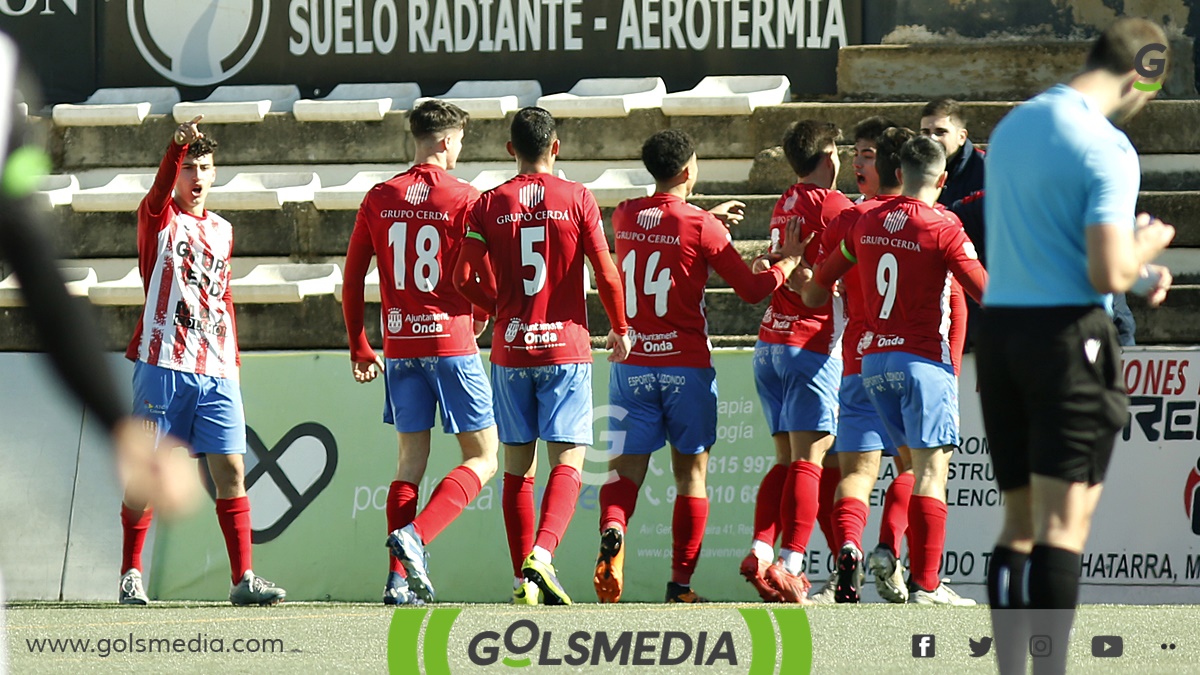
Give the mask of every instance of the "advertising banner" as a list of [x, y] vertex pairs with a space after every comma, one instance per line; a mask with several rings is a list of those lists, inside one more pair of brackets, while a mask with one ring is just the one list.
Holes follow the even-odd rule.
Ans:
[[343, 82], [419, 82], [425, 95], [440, 95], [458, 80], [538, 80], [546, 93], [566, 90], [581, 78], [660, 76], [671, 92], [691, 87], [706, 75], [785, 74], [797, 94], [834, 93], [838, 48], [862, 42], [862, 3], [857, 0], [414, 0], [247, 0], [243, 2], [193, 2], [186, 0], [127, 0], [100, 4], [100, 87], [174, 85], [207, 88], [222, 84], [297, 84], [304, 92], [327, 91]]
[[[396, 467], [396, 432], [382, 423], [382, 382], [356, 386], [342, 353], [244, 354], [242, 383], [252, 450], [246, 461], [255, 540], [255, 571], [289, 590], [289, 599], [378, 600], [387, 574], [385, 499]], [[1200, 452], [1196, 443], [1200, 352], [1195, 349], [1127, 348], [1124, 377], [1131, 394], [1131, 422], [1119, 441], [1083, 563], [1082, 600], [1090, 602], [1200, 602]], [[697, 591], [717, 601], [754, 601], [757, 597], [736, 571], [749, 546], [754, 502], [759, 482], [775, 455], [753, 384], [750, 350], [718, 350], [714, 355], [720, 397], [717, 441], [709, 466], [710, 519], [694, 583]], [[942, 572], [965, 595], [983, 600], [987, 564], [1002, 517], [1002, 499], [996, 488], [978, 406], [972, 358], [966, 358], [961, 383], [962, 442], [952, 458], [948, 491], [949, 521]], [[428, 549], [439, 600], [501, 603], [511, 596], [512, 573], [501, 514], [500, 475], [485, 485], [477, 500]], [[229, 581], [224, 544], [211, 508], [182, 523], [159, 530], [148, 591], [160, 599], [224, 599]], [[654, 455], [627, 537], [625, 600], [661, 601], [670, 572], [672, 507], [675, 491], [666, 450]], [[594, 601], [591, 577], [598, 545], [598, 489], [606, 479], [605, 450], [621, 441], [606, 430], [608, 363], [599, 354], [594, 367], [596, 447], [590, 451], [574, 518], [554, 561], [567, 591], [578, 601]], [[422, 506], [436, 484], [459, 460], [458, 444], [435, 427], [430, 462], [419, 492]], [[865, 546], [876, 542], [883, 494], [896, 472], [885, 460], [871, 503]], [[816, 528], [809, 549], [809, 575], [817, 584], [832, 571], [832, 555]], [[543, 449], [539, 466], [538, 499], [548, 470]], [[869, 585], [865, 599], [877, 599]]]

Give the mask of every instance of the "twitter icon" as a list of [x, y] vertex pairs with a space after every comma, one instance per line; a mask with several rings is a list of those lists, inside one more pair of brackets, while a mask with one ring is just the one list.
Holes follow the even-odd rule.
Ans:
[[988, 654], [991, 648], [993, 641], [991, 637], [982, 637], [979, 641], [969, 638], [969, 645], [972, 657], [982, 657]]

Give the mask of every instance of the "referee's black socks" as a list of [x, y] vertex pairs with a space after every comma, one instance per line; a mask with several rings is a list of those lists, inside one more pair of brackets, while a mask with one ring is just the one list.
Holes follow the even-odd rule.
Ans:
[[987, 579], [988, 596], [991, 607], [998, 609], [1022, 609], [1028, 605], [1024, 592], [1027, 567], [1030, 557], [1029, 555], [1004, 546], [998, 545], [994, 548], [990, 561]]
[[1081, 554], [1043, 544], [1034, 545], [1029, 557], [1028, 576], [1029, 606], [1034, 609], [1075, 609], [1078, 599], [1078, 592], [1081, 563]]

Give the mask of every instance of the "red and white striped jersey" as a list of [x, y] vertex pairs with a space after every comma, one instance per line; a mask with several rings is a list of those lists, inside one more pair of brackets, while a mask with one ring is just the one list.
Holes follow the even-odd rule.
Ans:
[[239, 362], [231, 287], [232, 226], [223, 218], [207, 210], [200, 218], [181, 211], [171, 195], [187, 149], [172, 143], [165, 154], [152, 187], [138, 208], [138, 237], [139, 267], [146, 295], [146, 303], [126, 353], [127, 358], [178, 371], [220, 377], [232, 376]]

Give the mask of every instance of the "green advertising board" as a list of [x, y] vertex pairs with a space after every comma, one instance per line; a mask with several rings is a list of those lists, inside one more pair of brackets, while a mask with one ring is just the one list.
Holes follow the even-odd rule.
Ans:
[[[385, 500], [396, 467], [397, 439], [393, 428], [382, 423], [383, 379], [365, 385], [355, 384], [344, 352], [244, 354], [242, 388], [252, 450], [247, 456], [247, 478], [255, 535], [254, 570], [288, 590], [288, 600], [376, 601], [381, 595], [387, 571]], [[714, 352], [720, 396], [717, 440], [709, 467], [710, 517], [694, 584], [698, 591], [717, 601], [755, 601], [757, 596], [736, 570], [749, 548], [754, 502], [760, 479], [773, 461], [774, 450], [754, 387], [751, 349]], [[462, 515], [428, 549], [439, 600], [465, 602], [506, 602], [511, 596], [512, 572], [501, 512], [501, 475], [495, 476]], [[211, 503], [189, 518], [158, 530], [148, 592], [157, 599], [225, 599], [229, 589], [228, 558]], [[624, 600], [661, 602], [670, 573], [672, 508], [675, 492], [667, 450], [654, 455], [628, 534]], [[596, 412], [596, 447], [590, 451], [574, 518], [554, 560], [566, 589], [577, 601], [595, 601], [591, 578], [598, 546], [599, 489], [606, 475], [606, 450], [613, 442], [605, 420], [609, 366], [603, 352], [595, 355], [593, 389]], [[442, 477], [460, 461], [455, 439], [436, 427], [428, 470], [419, 490], [422, 507]], [[824, 568], [829, 555], [817, 532], [810, 555]], [[548, 472], [543, 445], [539, 465], [538, 500]]]

